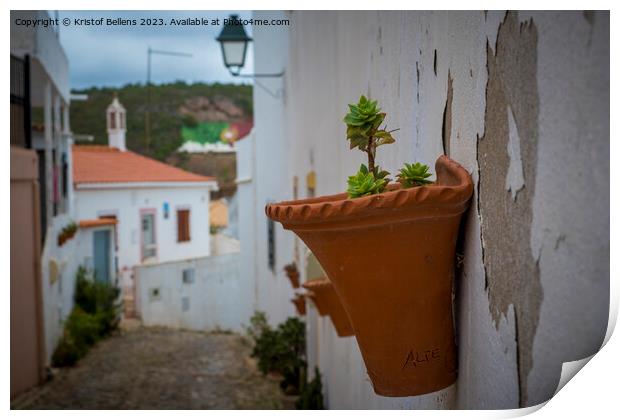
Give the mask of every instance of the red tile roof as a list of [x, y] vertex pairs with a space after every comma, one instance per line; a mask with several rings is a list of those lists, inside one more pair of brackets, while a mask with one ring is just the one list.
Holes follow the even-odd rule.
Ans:
[[168, 182], [199, 182], [214, 181], [216, 178], [194, 174], [172, 166], [129, 151], [122, 152], [117, 149], [106, 146], [88, 146], [76, 145], [72, 147], [73, 157], [73, 179], [75, 184], [102, 183], [131, 183]]
[[117, 220], [109, 218], [103, 218], [99, 219], [88, 219], [80, 220], [79, 223], [79, 227], [82, 228], [98, 227], [101, 226], [113, 225], [117, 224]]

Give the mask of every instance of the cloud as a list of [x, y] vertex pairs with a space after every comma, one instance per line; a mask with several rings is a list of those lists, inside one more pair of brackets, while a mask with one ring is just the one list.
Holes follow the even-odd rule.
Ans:
[[[219, 44], [215, 39], [222, 29], [222, 20], [234, 12], [244, 18], [251, 18], [251, 11], [230, 12], [224, 11], [58, 11], [59, 19], [69, 18], [73, 21], [70, 26], [60, 28], [60, 40], [68, 56], [72, 89], [77, 90], [93, 86], [120, 86], [130, 83], [145, 83], [147, 71], [147, 50], [149, 46], [154, 49], [182, 52], [192, 54], [191, 58], [152, 54], [151, 79], [153, 83], [162, 83], [182, 80], [189, 83], [197, 82], [247, 83], [251, 80], [242, 80], [232, 77], [224, 66]], [[220, 19], [220, 26], [178, 26], [164, 25], [140, 26], [141, 19], [163, 19], [166, 24], [172, 19], [191, 18]], [[138, 26], [82, 26], [74, 25], [74, 19], [90, 19], [93, 18], [137, 20]], [[252, 48], [249, 47], [245, 70], [251, 73], [253, 66]], [[251, 26], [246, 26], [246, 30], [251, 37]]]

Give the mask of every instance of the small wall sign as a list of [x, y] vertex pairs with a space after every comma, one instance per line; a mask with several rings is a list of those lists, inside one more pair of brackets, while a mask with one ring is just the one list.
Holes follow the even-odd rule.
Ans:
[[169, 217], [169, 204], [168, 202], [164, 202], [163, 205], [163, 211], [164, 219], [168, 219]]

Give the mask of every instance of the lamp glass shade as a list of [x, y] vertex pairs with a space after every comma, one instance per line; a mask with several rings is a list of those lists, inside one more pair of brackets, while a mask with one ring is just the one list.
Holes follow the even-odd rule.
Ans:
[[246, 52], [247, 46], [248, 41], [221, 41], [222, 51], [226, 67], [238, 67], [240, 68], [244, 66]]

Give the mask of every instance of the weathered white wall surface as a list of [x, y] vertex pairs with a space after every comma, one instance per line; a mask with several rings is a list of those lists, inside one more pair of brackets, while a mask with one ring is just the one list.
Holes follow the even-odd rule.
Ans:
[[[60, 231], [71, 222], [71, 218], [66, 215], [53, 218], [53, 224], [48, 229], [48, 236], [42, 252], [42, 286], [44, 322], [44, 330], [46, 349], [46, 360], [49, 364], [52, 355], [62, 335], [64, 322], [71, 312], [74, 306], [74, 296], [77, 271], [80, 265], [92, 270], [93, 254], [93, 231], [98, 230], [111, 230], [111, 227], [104, 227], [93, 229], [79, 229], [73, 238], [59, 247], [57, 243], [57, 238]], [[113, 258], [115, 252], [111, 243], [110, 254]]]
[[240, 253], [240, 244], [239, 240], [233, 237], [226, 235], [222, 233], [217, 233], [212, 235], [211, 236], [211, 242], [210, 249], [212, 255], [220, 255], [232, 253]]
[[63, 324], [66, 317], [71, 311], [73, 307], [73, 293], [75, 286], [75, 275], [77, 268], [73, 257], [78, 249], [77, 244], [80, 233], [79, 230], [73, 239], [67, 242], [61, 248], [57, 244], [57, 236], [61, 229], [70, 222], [70, 217], [62, 216], [53, 219], [52, 225], [48, 227], [46, 235], [47, 239], [43, 247], [41, 258], [42, 282], [42, 295], [46, 359], [49, 364], [54, 350], [62, 334]]
[[[239, 264], [239, 274], [240, 280], [243, 284], [242, 293], [239, 297], [239, 302], [245, 302], [248, 317], [245, 323], [249, 324], [249, 318], [256, 309], [256, 289], [258, 282], [258, 277], [255, 266], [259, 263], [255, 260], [258, 225], [257, 227], [256, 198], [256, 181], [254, 175], [255, 171], [254, 156], [255, 139], [254, 130], [250, 134], [235, 144], [237, 155], [236, 167], [237, 178], [238, 224], [238, 230], [240, 242]], [[261, 228], [265, 225], [261, 224]]]
[[[136, 266], [137, 288], [141, 305], [141, 315], [143, 324], [147, 326], [162, 326], [195, 330], [227, 330], [242, 332], [251, 314], [250, 309], [242, 299], [244, 285], [239, 276], [239, 254], [235, 253], [166, 263]], [[193, 283], [183, 282], [183, 270], [194, 270]]]
[[[240, 142], [238, 180], [252, 178], [248, 183], [239, 185], [239, 203], [240, 237], [242, 245], [243, 265], [252, 264], [252, 270], [243, 272], [243, 278], [247, 279], [253, 294], [254, 309], [267, 312], [270, 323], [277, 324], [294, 314], [294, 306], [289, 300], [295, 295], [284, 272], [283, 267], [294, 260], [293, 245], [293, 237], [289, 232], [285, 232], [278, 223], [275, 227], [275, 241], [276, 245], [275, 266], [273, 270], [268, 267], [267, 221], [263, 208], [269, 201], [280, 201], [292, 196], [292, 187], [289, 168], [289, 144], [287, 140], [284, 90], [284, 78], [260, 78], [253, 89], [254, 99], [254, 121], [253, 134]], [[280, 72], [286, 65], [288, 46], [287, 28], [283, 26], [253, 27], [255, 65], [253, 73], [271, 74]], [[263, 12], [254, 14], [276, 19], [286, 17], [283, 12]], [[254, 257], [251, 262], [246, 260], [246, 256]], [[253, 136], [252, 143], [244, 144]], [[245, 158], [250, 154], [251, 163]]]
[[[609, 299], [609, 14], [604, 12], [349, 12], [303, 12], [286, 13], [292, 21], [284, 40], [275, 39], [277, 30], [254, 28], [256, 72], [277, 70], [282, 56], [287, 56], [284, 98], [276, 101], [255, 89], [256, 155], [258, 174], [257, 225], [260, 239], [265, 196], [276, 200], [291, 197], [292, 176], [299, 176], [301, 198], [306, 190], [305, 176], [310, 170], [317, 173], [317, 196], [344, 191], [347, 177], [355, 172], [365, 157], [360, 151], [349, 151], [342, 117], [362, 93], [377, 99], [386, 113], [388, 128], [399, 128], [395, 144], [378, 149], [378, 164], [394, 173], [405, 161], [420, 161], [432, 166], [439, 155], [445, 153], [469, 170], [477, 187], [469, 213], [465, 213], [460, 249], [465, 261], [457, 271], [456, 311], [459, 349], [459, 378], [455, 387], [433, 394], [396, 400], [374, 396], [354, 340], [337, 338], [326, 319], [318, 320], [312, 310], [309, 315], [309, 352], [323, 371], [328, 404], [334, 408], [452, 407], [459, 408], [509, 408], [536, 404], [550, 398], [557, 385], [562, 362], [582, 358], [598, 350], [606, 331]], [[286, 307], [281, 283], [259, 275], [258, 295], [271, 294], [270, 303]], [[278, 256], [293, 250], [292, 233], [278, 230]], [[258, 253], [259, 265], [266, 264], [266, 257]], [[271, 18], [271, 12], [254, 14]]]

